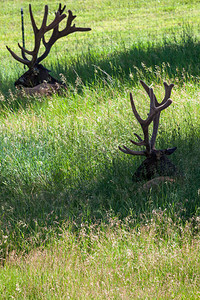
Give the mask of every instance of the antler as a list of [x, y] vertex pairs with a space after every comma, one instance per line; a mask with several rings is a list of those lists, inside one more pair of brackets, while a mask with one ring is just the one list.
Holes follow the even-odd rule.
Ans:
[[[165, 82], [164, 81], [165, 95], [161, 103], [158, 102], [155, 95], [154, 94], [155, 99], [155, 103], [156, 107], [160, 107], [161, 106], [165, 103], [167, 102], [171, 95], [172, 88], [174, 87], [174, 84], [171, 84], [169, 85]], [[158, 112], [153, 121], [153, 133], [151, 139], [151, 149], [155, 149], [155, 143], [158, 130], [160, 116], [160, 112]], [[140, 82], [149, 96], [150, 96], [150, 88], [142, 81], [140, 81]]]
[[[66, 6], [62, 8], [60, 3], [58, 10], [55, 14], [55, 18], [48, 26], [46, 25], [48, 13], [48, 5], [45, 5], [45, 9], [43, 21], [40, 30], [36, 25], [31, 8], [31, 4], [29, 4], [29, 9], [31, 21], [34, 33], [35, 41], [35, 45], [33, 51], [29, 51], [24, 48], [18, 43], [18, 45], [22, 52], [22, 58], [17, 55], [7, 46], [6, 46], [8, 50], [15, 59], [31, 68], [36, 64], [37, 64], [47, 57], [53, 44], [60, 38], [65, 36], [76, 31], [88, 31], [92, 28], [86, 28], [71, 26], [72, 22], [76, 16], [75, 17], [69, 9], [68, 13], [69, 13], [67, 20], [66, 28], [60, 31], [58, 28], [61, 21], [66, 18], [66, 14], [63, 14], [64, 10], [65, 10]], [[45, 48], [45, 52], [38, 58], [37, 58], [41, 42], [42, 39]], [[46, 42], [44, 37], [45, 33], [53, 29], [53, 31], [51, 36], [48, 42]], [[30, 60], [27, 59], [25, 53], [32, 56], [32, 59]]]
[[[37, 56], [39, 51], [41, 40], [45, 33], [52, 29], [60, 23], [66, 16], [65, 14], [61, 15], [59, 11], [56, 13], [55, 18], [52, 23], [51, 22], [48, 26], [46, 25], [48, 13], [48, 5], [45, 5], [45, 10], [43, 19], [42, 24], [40, 29], [37, 27], [34, 19], [31, 7], [31, 4], [29, 4], [29, 9], [31, 21], [34, 33], [35, 39], [35, 45], [33, 51], [29, 51], [24, 48], [18, 43], [19, 48], [22, 50], [22, 58], [17, 55], [7, 46], [6, 46], [8, 50], [15, 59], [20, 62], [26, 65], [30, 68], [33, 67], [37, 60]], [[29, 60], [28, 60], [25, 55], [25, 53], [31, 55], [33, 59]]]
[[[141, 146], [145, 146], [146, 148], [145, 150], [141, 151], [134, 151], [130, 149], [123, 145], [123, 148], [119, 147], [119, 149], [123, 152], [127, 154], [136, 155], [148, 156], [152, 153], [150, 152], [155, 149], [155, 142], [157, 134], [159, 124], [160, 112], [169, 106], [172, 102], [173, 101], [169, 98], [171, 94], [171, 91], [174, 85], [172, 84], [168, 85], [164, 82], [165, 91], [165, 95], [163, 100], [160, 104], [158, 102], [152, 88], [150, 88], [142, 81], [140, 81], [140, 82], [146, 91], [150, 98], [150, 110], [148, 116], [146, 120], [143, 120], [138, 113], [135, 106], [131, 92], [130, 94], [130, 99], [133, 113], [140, 124], [142, 128], [144, 136], [143, 140], [138, 134], [134, 133], [134, 135], [138, 138], [139, 142], [136, 142], [132, 140], [130, 140], [134, 145]], [[153, 132], [151, 138], [150, 140], [149, 138], [149, 125], [150, 125], [153, 120]]]
[[[53, 30], [53, 32], [48, 42], [46, 42], [44, 36], [43, 37], [43, 43], [46, 49], [42, 56], [41, 55], [39, 59], [38, 57], [38, 63], [42, 61], [45, 57], [46, 58], [49, 53], [52, 46], [57, 40], [74, 32], [80, 31], [78, 32], [90, 31], [91, 29], [92, 28], [88, 28], [76, 27], [75, 24], [72, 26], [71, 27], [72, 21], [77, 17], [72, 14], [71, 10], [68, 10], [68, 16], [66, 24], [66, 26], [63, 30], [59, 31], [59, 23]], [[62, 14], [66, 6], [64, 6], [62, 10], [61, 5], [60, 3], [58, 11], [59, 12]]]

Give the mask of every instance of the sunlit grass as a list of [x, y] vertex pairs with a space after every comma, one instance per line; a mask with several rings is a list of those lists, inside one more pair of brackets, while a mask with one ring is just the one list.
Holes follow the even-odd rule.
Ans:
[[[199, 295], [200, 262], [199, 251], [199, 236], [193, 237], [193, 226], [189, 222], [183, 227], [180, 222], [175, 222], [165, 216], [164, 212], [155, 209], [153, 218], [137, 230], [131, 229], [132, 218], [128, 218], [122, 223], [116, 218], [108, 217], [108, 226], [95, 224], [91, 226], [83, 224], [78, 234], [73, 234], [71, 228], [60, 228], [60, 239], [55, 241], [50, 248], [41, 248], [34, 250], [26, 257], [16, 256], [15, 251], [11, 255], [10, 261], [0, 272], [0, 288], [1, 296], [6, 299], [10, 297], [17, 299], [118, 299], [197, 299]], [[196, 227], [199, 227], [199, 220], [195, 219]]]
[[[171, 37], [175, 31], [179, 36], [179, 31], [182, 26], [187, 24], [193, 27], [195, 35], [199, 36], [199, 1], [186, 1], [176, 2], [173, 0], [160, 2], [156, 0], [148, 1], [130, 1], [126, 0], [120, 1], [76, 1], [75, 5], [71, 0], [62, 5], [67, 4], [67, 9], [71, 9], [77, 16], [76, 23], [77, 26], [84, 26], [93, 28], [91, 32], [73, 34], [56, 42], [47, 60], [55, 62], [55, 57], [59, 60], [71, 58], [86, 52], [90, 49], [99, 52], [105, 51], [109, 53], [117, 49], [120, 49], [122, 44], [129, 48], [138, 41], [146, 43], [156, 40], [158, 41], [164, 37], [162, 36]], [[21, 40], [21, 21], [20, 10], [22, 6], [24, 10], [26, 45], [30, 51], [33, 46], [33, 36], [28, 9], [29, 1], [16, 1], [8, 3], [5, 1], [1, 3], [2, 9], [1, 21], [4, 26], [1, 26], [0, 31], [1, 38], [0, 45], [0, 57], [3, 57], [2, 68], [11, 69], [14, 62], [5, 46], [7, 45], [20, 55], [20, 50], [17, 45]], [[36, 0], [32, 2], [32, 7], [37, 24], [39, 25], [43, 16], [43, 9], [40, 1]], [[48, 3], [49, 7], [49, 20], [53, 20], [54, 12], [57, 8], [57, 4], [50, 0]], [[15, 68], [22, 72], [23, 70], [19, 65], [19, 63], [15, 63]]]

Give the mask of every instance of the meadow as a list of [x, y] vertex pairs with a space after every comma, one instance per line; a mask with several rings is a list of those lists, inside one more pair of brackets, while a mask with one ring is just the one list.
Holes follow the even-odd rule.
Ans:
[[[199, 1], [191, 0], [173, 1], [128, 1], [88, 0], [63, 3], [77, 15], [76, 25], [93, 28], [90, 32], [73, 34], [57, 42], [44, 62], [56, 78], [60, 78], [67, 86], [67, 90], [61, 95], [56, 94], [49, 97], [35, 97], [19, 96], [14, 87], [14, 82], [24, 71], [24, 67], [11, 57], [5, 46], [11, 47], [16, 53], [20, 53], [17, 43], [21, 41], [20, 7], [24, 8], [26, 47], [31, 50], [33, 40], [28, 11], [28, 1], [1, 1], [0, 28], [0, 222], [0, 299], [198, 299], [200, 295], [200, 112], [199, 87], [200, 61]], [[162, 112], [156, 146], [160, 148], [177, 147], [176, 151], [170, 158], [180, 171], [173, 184], [163, 183], [157, 188], [143, 189], [144, 182], [132, 182], [132, 175], [143, 160], [139, 157], [126, 155], [118, 150], [118, 146], [126, 145], [135, 149], [129, 142], [135, 132], [141, 135], [141, 129], [132, 113], [129, 97], [130, 91], [143, 118], [148, 113], [149, 101], [138, 80], [143, 80], [154, 89], [157, 98], [161, 100], [164, 94], [163, 82], [174, 83], [171, 97], [173, 104]], [[31, 2], [38, 24], [44, 16], [41, 1], [35, 0]], [[50, 8], [49, 19], [53, 18], [57, 5], [51, 0], [48, 3]]]

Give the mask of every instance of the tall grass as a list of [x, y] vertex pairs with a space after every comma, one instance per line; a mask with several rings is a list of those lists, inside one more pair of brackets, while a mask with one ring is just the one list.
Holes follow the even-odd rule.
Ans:
[[108, 215], [108, 226], [82, 224], [82, 227], [78, 235], [74, 234], [70, 228], [63, 228], [60, 234], [60, 239], [55, 241], [51, 248], [39, 249], [35, 250], [26, 257], [17, 256], [13, 251], [10, 261], [0, 273], [1, 282], [0, 290], [3, 300], [12, 297], [16, 299], [131, 299], [199, 299], [199, 289], [200, 264], [199, 255], [199, 236], [193, 237], [193, 225], [188, 223], [183, 228], [181, 224], [176, 224], [161, 211], [154, 211], [154, 218], [136, 230], [131, 229], [131, 219], [127, 218], [122, 224], [117, 218], [112, 218]]
[[[100, 40], [92, 47], [88, 44], [81, 56], [65, 54], [55, 58], [53, 52], [45, 66], [52, 68], [54, 76], [61, 77], [69, 89], [62, 95], [53, 95], [49, 98], [35, 97], [22, 97], [14, 90], [13, 82], [23, 71], [17, 63], [12, 65], [6, 49], [1, 52], [5, 56], [0, 73], [0, 121], [0, 258], [3, 266], [0, 273], [0, 291], [4, 298], [28, 299], [67, 298], [99, 299], [162, 298], [177, 299], [182, 297], [194, 298], [199, 296], [199, 245], [200, 179], [199, 144], [200, 140], [199, 63], [199, 44], [197, 27], [185, 24], [167, 35], [168, 21], [164, 19], [163, 28], [156, 40], [152, 41], [147, 37], [155, 35], [153, 26], [147, 33], [140, 25], [134, 41], [123, 31], [121, 37], [115, 35], [115, 46], [102, 49]], [[139, 78], [152, 86], [158, 99], [162, 99], [164, 92], [163, 81], [175, 83], [172, 95], [173, 104], [162, 113], [156, 147], [160, 148], [177, 146], [177, 150], [170, 159], [179, 169], [181, 174], [172, 185], [165, 183], [156, 189], [144, 191], [142, 183], [132, 182], [132, 175], [141, 162], [140, 158], [126, 155], [118, 151], [118, 145], [129, 145], [129, 139], [133, 137], [133, 132], [141, 133], [141, 129], [134, 118], [130, 106], [129, 95], [131, 91], [142, 116], [147, 115], [149, 102], [139, 83]], [[179, 8], [175, 7], [174, 1], [169, 1], [161, 9], [158, 4], [150, 17], [150, 8], [155, 1], [150, 1], [145, 9], [142, 1], [134, 1], [134, 15], [138, 11], [139, 24], [146, 14], [150, 18], [161, 13], [180, 12], [187, 8], [187, 17], [193, 4], [198, 9], [198, 3], [183, 1]], [[87, 7], [85, 20], [88, 27], [91, 20], [91, 11]], [[122, 18], [125, 25], [124, 10], [122, 6], [117, 12]], [[95, 22], [101, 23], [101, 15], [97, 14]], [[17, 39], [13, 30], [13, 46]], [[109, 5], [105, 2], [103, 8], [106, 12]], [[111, 11], [113, 25], [117, 23]], [[12, 4], [19, 8], [20, 3], [16, 1]], [[63, 53], [59, 44], [57, 53]], [[143, 38], [138, 37], [141, 30]], [[4, 36], [3, 44], [8, 42]], [[173, 19], [180, 21], [179, 16]], [[96, 0], [96, 6], [101, 4]]]
[[[184, 221], [199, 214], [199, 170], [199, 120], [198, 115], [199, 107], [197, 86], [187, 83], [174, 89], [172, 96], [174, 103], [162, 116], [160, 130], [157, 142], [157, 147], [178, 147], [177, 153], [172, 156], [173, 161], [184, 175], [172, 186], [164, 186], [158, 191], [153, 191], [149, 193], [142, 191], [142, 185], [131, 182], [132, 175], [141, 161], [136, 157], [129, 157], [118, 151], [118, 145], [127, 144], [132, 135], [132, 128], [139, 133], [141, 129], [134, 119], [130, 108], [129, 95], [131, 88], [129, 84], [123, 85], [116, 79], [114, 86], [105, 80], [104, 76], [94, 90], [91, 86], [80, 86], [82, 92], [78, 92], [79, 86], [75, 87], [74, 91], [68, 91], [65, 96], [61, 97], [54, 96], [48, 99], [31, 99], [27, 105], [11, 112], [7, 107], [1, 120], [1, 187], [1, 200], [2, 217], [1, 222], [2, 236], [7, 236], [6, 240], [2, 245], [3, 257], [13, 249], [29, 251], [34, 245], [39, 245], [42, 241], [48, 242], [51, 237], [50, 231], [56, 232], [62, 223], [69, 219], [78, 222], [92, 222], [99, 218], [103, 220], [110, 209], [122, 219], [132, 213], [136, 225], [143, 221], [143, 215], [150, 219], [153, 209], [167, 209], [168, 214], [172, 219], [180, 218]], [[133, 91], [134, 98], [140, 111], [144, 107], [148, 111], [148, 102], [141, 88], [137, 86]], [[164, 92], [164, 88], [158, 84], [153, 86], [160, 100]], [[31, 237], [32, 243], [28, 242]]]

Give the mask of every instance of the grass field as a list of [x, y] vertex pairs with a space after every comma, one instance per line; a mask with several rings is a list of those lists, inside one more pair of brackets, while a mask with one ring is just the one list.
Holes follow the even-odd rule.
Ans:
[[[52, 74], [66, 83], [68, 90], [64, 95], [47, 97], [19, 97], [14, 88], [14, 81], [23, 73], [24, 68], [10, 56], [5, 48], [6, 44], [19, 54], [17, 43], [21, 41], [20, 8], [24, 7], [26, 42], [27, 48], [31, 48], [33, 39], [28, 13], [28, 1], [1, 1], [0, 30], [0, 109], [0, 295], [4, 299], [198, 299], [200, 295], [200, 175], [200, 109], [199, 90], [200, 58], [199, 27], [200, 2], [196, 1], [147, 1], [83, 1], [69, 2], [69, 8], [77, 14], [76, 26], [93, 27], [91, 32], [73, 34], [57, 43], [43, 64], [52, 70]], [[164, 92], [163, 81], [175, 84], [171, 97], [173, 104], [162, 113], [156, 148], [178, 147], [176, 151], [170, 158], [180, 171], [180, 175], [172, 185], [165, 183], [148, 191], [143, 190], [143, 182], [132, 182], [132, 175], [141, 162], [142, 158], [125, 155], [117, 147], [124, 144], [131, 147], [129, 141], [134, 132], [142, 132], [131, 111], [128, 93], [132, 92], [138, 109], [144, 118], [148, 110], [149, 102], [139, 82], [140, 78], [153, 87], [158, 99], [162, 99]], [[43, 15], [41, 2], [36, 0], [31, 2], [38, 23]], [[56, 8], [54, 1], [49, 1], [51, 19]]]

